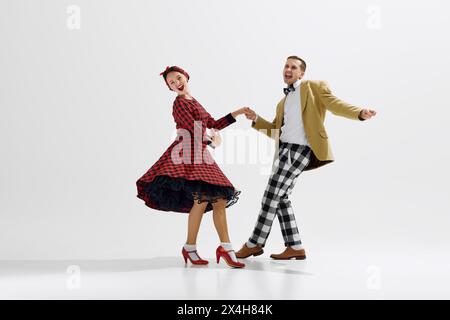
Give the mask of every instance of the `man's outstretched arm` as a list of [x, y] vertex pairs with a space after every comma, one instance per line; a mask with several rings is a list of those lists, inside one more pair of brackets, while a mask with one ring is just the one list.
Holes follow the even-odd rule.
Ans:
[[365, 109], [352, 105], [341, 100], [332, 94], [330, 89], [325, 81], [319, 81], [317, 85], [319, 86], [319, 90], [320, 98], [323, 102], [326, 108], [331, 112], [336, 115], [344, 117], [355, 120], [360, 119], [358, 120], [362, 121], [369, 119], [377, 113], [373, 110]]

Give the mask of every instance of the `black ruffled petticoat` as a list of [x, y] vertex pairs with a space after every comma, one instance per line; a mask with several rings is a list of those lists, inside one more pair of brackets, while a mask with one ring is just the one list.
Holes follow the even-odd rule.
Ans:
[[163, 175], [155, 177], [153, 181], [149, 183], [144, 187], [144, 191], [159, 209], [164, 211], [189, 212], [196, 200], [199, 203], [208, 202], [205, 212], [213, 210], [212, 204], [220, 199], [226, 199], [226, 209], [238, 201], [241, 191], [235, 189], [231, 187], [215, 185], [199, 180], [190, 180], [182, 178], [176, 178]]

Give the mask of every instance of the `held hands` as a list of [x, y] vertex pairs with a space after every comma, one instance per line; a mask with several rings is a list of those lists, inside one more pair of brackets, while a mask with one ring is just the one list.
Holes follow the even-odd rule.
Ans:
[[234, 118], [235, 118], [240, 115], [245, 114], [249, 108], [247, 107], [243, 107], [231, 113]]
[[244, 107], [232, 112], [233, 117], [235, 117], [235, 119], [238, 115], [245, 114], [246, 118], [253, 121], [256, 119], [256, 115], [255, 111], [254, 111], [248, 107]]
[[246, 118], [253, 121], [256, 120], [256, 116], [257, 116], [254, 110], [250, 109], [251, 108], [246, 108], [245, 113]]

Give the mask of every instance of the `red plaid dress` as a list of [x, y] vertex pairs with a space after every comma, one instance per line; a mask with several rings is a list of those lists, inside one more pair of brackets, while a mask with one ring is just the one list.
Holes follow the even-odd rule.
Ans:
[[216, 121], [194, 97], [190, 100], [178, 95], [174, 102], [172, 114], [175, 120], [178, 136], [154, 165], [141, 177], [136, 182], [138, 192], [137, 197], [143, 200], [148, 207], [162, 211], [189, 212], [195, 201], [202, 202], [208, 202], [205, 212], [212, 210], [212, 204], [219, 199], [226, 199], [228, 208], [237, 201], [240, 191], [236, 190], [215, 162], [207, 148], [208, 142], [204, 137], [207, 128], [223, 129], [236, 121], [230, 113]]

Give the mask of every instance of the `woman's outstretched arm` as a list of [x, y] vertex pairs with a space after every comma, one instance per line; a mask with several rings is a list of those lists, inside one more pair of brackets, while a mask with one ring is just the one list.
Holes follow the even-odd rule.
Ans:
[[223, 117], [217, 120], [215, 120], [212, 116], [208, 114], [207, 128], [213, 128], [219, 130], [223, 129], [236, 121], [237, 116], [244, 114], [244, 113], [247, 108], [244, 107], [230, 113]]

